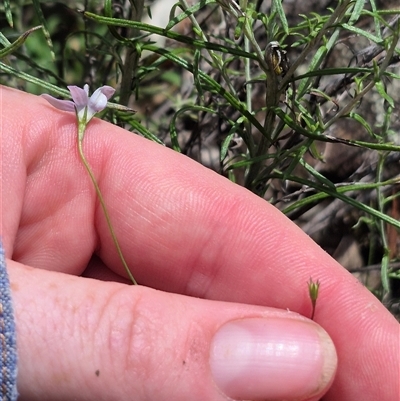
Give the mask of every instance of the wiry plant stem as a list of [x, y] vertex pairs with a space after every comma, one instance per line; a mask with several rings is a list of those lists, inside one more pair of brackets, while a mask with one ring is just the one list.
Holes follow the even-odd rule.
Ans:
[[85, 128], [85, 124], [79, 124], [79, 129], [78, 138], [77, 142], [79, 155], [84, 166], [94, 186], [97, 195], [101, 205], [112, 239], [117, 251], [119, 257], [124, 267], [129, 278], [135, 286], [138, 284], [131, 272], [125, 260], [118, 241], [110, 219], [108, 211], [105, 204], [104, 199], [101, 192], [95, 177], [91, 169], [89, 164], [84, 156], [82, 144], [83, 144], [83, 139]]

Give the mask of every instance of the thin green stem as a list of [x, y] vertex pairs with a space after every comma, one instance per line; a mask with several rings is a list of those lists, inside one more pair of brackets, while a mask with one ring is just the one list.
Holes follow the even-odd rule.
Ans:
[[107, 209], [101, 192], [95, 177], [84, 155], [82, 146], [83, 142], [83, 138], [85, 127], [79, 127], [79, 133], [77, 142], [79, 155], [84, 166], [86, 170], [89, 175], [94, 187], [102, 208], [112, 239], [117, 250], [118, 255], [124, 267], [129, 278], [135, 286], [138, 284], [134, 278], [125, 260], [118, 241], [115, 232], [111, 223], [110, 217]]
[[[389, 293], [390, 289], [389, 284], [388, 274], [388, 270], [390, 250], [385, 230], [385, 226], [384, 221], [380, 219], [377, 221], [377, 225], [381, 238], [383, 250], [383, 255], [381, 265], [381, 278], [383, 289], [385, 293]], [[377, 207], [381, 213], [384, 213], [384, 195], [381, 186], [377, 186], [376, 190], [377, 192]], [[377, 165], [377, 178], [376, 180], [379, 184], [382, 180], [385, 155], [381, 153], [379, 156], [379, 161]]]

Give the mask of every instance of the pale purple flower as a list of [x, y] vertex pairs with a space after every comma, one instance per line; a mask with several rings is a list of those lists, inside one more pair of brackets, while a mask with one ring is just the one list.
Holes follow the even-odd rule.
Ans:
[[107, 105], [107, 101], [113, 96], [115, 89], [109, 86], [103, 86], [99, 88], [89, 97], [89, 87], [86, 83], [83, 89], [77, 86], [67, 86], [70, 92], [73, 100], [61, 100], [53, 97], [47, 94], [40, 95], [45, 98], [51, 105], [63, 111], [76, 112], [79, 123], [86, 125], [95, 114], [103, 110]]

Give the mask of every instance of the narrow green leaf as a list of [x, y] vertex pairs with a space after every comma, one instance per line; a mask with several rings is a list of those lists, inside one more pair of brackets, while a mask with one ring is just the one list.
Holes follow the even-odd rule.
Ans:
[[203, 90], [200, 83], [201, 81], [199, 77], [199, 70], [200, 72], [199, 64], [201, 60], [201, 54], [200, 52], [197, 48], [194, 53], [193, 64], [193, 78], [196, 89], [198, 93], [198, 95], [201, 99], [203, 96]]
[[6, 19], [10, 27], [13, 28], [14, 25], [13, 22], [11, 7], [10, 2], [9, 0], [4, 0], [4, 7]]
[[374, 23], [375, 31], [378, 36], [380, 40], [383, 40], [381, 34], [381, 30], [380, 19], [378, 13], [377, 7], [375, 1], [376, 0], [368, 0], [370, 1], [372, 13], [374, 17]]
[[359, 18], [363, 9], [364, 9], [365, 0], [356, 0], [355, 4], [354, 5], [349, 19], [348, 24], [353, 24], [358, 21]]
[[339, 67], [335, 68], [326, 68], [318, 70], [308, 72], [297, 77], [296, 76], [296, 80], [298, 80], [309, 77], [320, 76], [327, 76], [343, 74], [354, 74], [367, 73], [371, 73], [371, 68], [367, 68], [347, 67]]
[[224, 140], [221, 146], [221, 150], [220, 159], [222, 161], [224, 160], [227, 154], [229, 147], [230, 144], [233, 137], [236, 133], [240, 132], [240, 130], [239, 126], [245, 123], [246, 119], [244, 117], [240, 117], [232, 126], [227, 136]]
[[33, 0], [33, 3], [37, 18], [42, 26], [42, 29], [49, 47], [51, 56], [54, 61], [56, 59], [54, 51], [53, 43], [52, 42], [50, 33], [48, 29], [48, 25], [41, 8], [40, 1], [38, 0]]
[[176, 126], [176, 118], [173, 118], [170, 123], [169, 129], [170, 133], [171, 142], [173, 150], [174, 150], [179, 153], [181, 153], [181, 149], [179, 144], [177, 131]]
[[354, 112], [349, 113], [349, 117], [360, 123], [367, 131], [371, 137], [375, 138], [376, 136], [372, 130], [370, 126], [366, 120], [360, 115]]
[[372, 34], [372, 33], [363, 30], [357, 27], [352, 26], [346, 23], [341, 23], [340, 26], [345, 29], [356, 34], [363, 36], [375, 43], [378, 44], [383, 44], [383, 42], [382, 38]]
[[130, 123], [133, 129], [137, 131], [146, 138], [150, 140], [159, 144], [164, 145], [164, 143], [156, 136], [150, 131], [142, 125], [139, 121], [135, 120], [131, 120]]
[[277, 13], [282, 24], [282, 28], [283, 28], [285, 34], [288, 35], [289, 33], [289, 28], [285, 13], [282, 4], [282, 0], [273, 0], [273, 5], [272, 9]]
[[168, 24], [165, 29], [169, 30], [180, 22], [209, 4], [211, 4], [215, 3], [215, 0], [202, 0], [204, 1], [197, 2], [191, 7], [187, 9], [183, 12], [170, 20]]
[[393, 98], [389, 96], [385, 89], [384, 85], [383, 85], [382, 81], [377, 81], [375, 85], [376, 88], [379, 94], [388, 102], [390, 106], [394, 108], [395, 106], [395, 104]]
[[[309, 67], [309, 70], [313, 71], [319, 67], [327, 52], [327, 50], [326, 46], [321, 46], [317, 51], [312, 60]], [[298, 95], [296, 96], [300, 97], [304, 95], [305, 91], [306, 91], [310, 81], [309, 79], [305, 79], [300, 82], [298, 90]]]
[[0, 31], [0, 44], [5, 47], [7, 47], [11, 45], [11, 41], [10, 43], [9, 41]]
[[[27, 38], [30, 34], [31, 33], [41, 28], [42, 28], [42, 26], [38, 26], [33, 28], [32, 28], [27, 31], [23, 34], [15, 41], [8, 46], [1, 50], [0, 51], [0, 59], [12, 53], [24, 43]], [[1, 42], [3, 43], [6, 42], [10, 43], [2, 34], [2, 38]]]
[[[239, 48], [229, 47], [215, 43], [193, 38], [187, 35], [182, 35], [173, 31], [136, 21], [99, 16], [96, 14], [89, 12], [84, 12], [84, 16], [103, 24], [108, 25], [118, 26], [132, 28], [166, 37], [179, 42], [188, 44], [195, 47], [218, 51], [219, 51], [225, 54], [231, 54], [246, 58], [257, 60], [257, 56], [253, 53], [245, 52]], [[150, 48], [147, 44], [146, 48]]]
[[382, 285], [384, 289], [384, 290], [387, 294], [390, 290], [389, 282], [388, 278], [389, 258], [389, 250], [385, 248], [385, 252], [381, 263], [381, 275]]
[[391, 151], [396, 152], [400, 152], [400, 146], [395, 145], [388, 143], [376, 143], [354, 140], [349, 140], [321, 134], [318, 130], [314, 132], [311, 132], [299, 125], [287, 114], [283, 112], [280, 108], [273, 109], [277, 116], [281, 119], [291, 128], [297, 132], [311, 139], [320, 141], [325, 142], [338, 143], [342, 143], [348, 145], [348, 146], [363, 147], [370, 149]]
[[304, 161], [304, 159], [300, 159], [299, 162], [305, 169], [321, 183], [326, 186], [330, 188], [334, 191], [336, 191], [336, 188], [334, 184], [324, 176], [313, 168], [313, 167]]
[[220, 159], [222, 162], [225, 158], [227, 154], [231, 141], [232, 140], [235, 133], [231, 131], [223, 141], [221, 145]]
[[349, 191], [369, 189], [381, 186], [388, 185], [388, 183], [360, 184], [355, 184], [341, 187], [337, 187], [333, 190], [327, 186], [324, 186], [314, 181], [309, 180], [296, 176], [284, 177], [291, 181], [300, 183], [314, 189], [320, 192], [310, 196], [299, 201], [295, 202], [283, 210], [281, 211], [285, 214], [287, 214], [301, 206], [321, 200], [328, 197], [333, 197], [339, 199], [348, 204], [366, 213], [390, 224], [399, 229], [400, 229], [400, 221], [389, 216], [363, 203], [356, 200], [351, 196], [345, 195], [345, 192]]

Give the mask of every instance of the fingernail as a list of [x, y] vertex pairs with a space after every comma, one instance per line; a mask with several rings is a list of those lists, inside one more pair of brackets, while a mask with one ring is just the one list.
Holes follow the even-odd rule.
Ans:
[[315, 323], [288, 318], [270, 317], [272, 318], [250, 318], [230, 322], [222, 326], [215, 335], [212, 341], [210, 353], [210, 363], [212, 375], [217, 386], [225, 395], [231, 398], [241, 400], [301, 400], [322, 393], [332, 380], [336, 370], [337, 360], [336, 352], [332, 341], [326, 332]]

